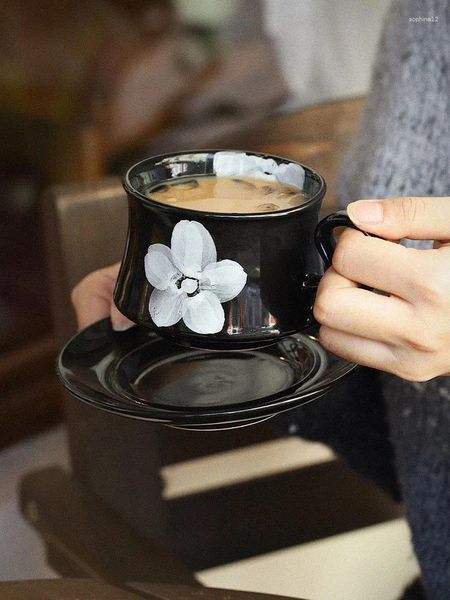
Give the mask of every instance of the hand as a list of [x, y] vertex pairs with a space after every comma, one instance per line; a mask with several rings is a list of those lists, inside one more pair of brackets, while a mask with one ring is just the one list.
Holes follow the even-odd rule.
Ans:
[[[348, 205], [348, 215], [357, 227], [385, 239], [369, 237], [349, 228], [339, 237], [332, 263], [320, 283], [314, 308], [314, 316], [321, 325], [320, 340], [324, 347], [347, 360], [389, 372], [411, 381], [424, 381], [450, 372], [450, 198], [398, 198], [390, 200], [361, 200]], [[404, 247], [395, 242], [404, 237], [436, 241], [434, 249], [423, 250]], [[388, 293], [383, 295], [357, 287], [359, 283]]]
[[97, 321], [109, 316], [111, 319], [113, 329], [117, 331], [122, 331], [131, 327], [135, 324], [120, 313], [114, 304], [113, 299], [113, 293], [120, 266], [120, 262], [109, 267], [98, 270], [93, 272], [88, 275], [73, 289], [71, 298], [75, 311], [79, 328], [84, 328]]

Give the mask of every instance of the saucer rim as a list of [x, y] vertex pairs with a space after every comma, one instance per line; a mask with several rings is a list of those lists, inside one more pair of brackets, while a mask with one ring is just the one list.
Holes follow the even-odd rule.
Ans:
[[[201, 407], [177, 409], [165, 408], [151, 404], [132, 404], [129, 399], [108, 388], [104, 387], [100, 390], [89, 389], [87, 385], [82, 383], [81, 388], [63, 373], [68, 370], [62, 364], [63, 356], [72, 343], [92, 329], [99, 328], [101, 324], [105, 325], [105, 321], [109, 321], [108, 330], [112, 331], [110, 319], [106, 318], [96, 322], [72, 336], [63, 347], [57, 358], [57, 376], [65, 388], [79, 400], [105, 411], [127, 417], [156, 422], [167, 425], [183, 423], [188, 426], [195, 420], [204, 425], [216, 423], [223, 419], [228, 423], [260, 418], [268, 414], [275, 415], [314, 400], [323, 395], [335, 384], [353, 373], [360, 366], [341, 359], [345, 368], [335, 377], [324, 384], [316, 383], [308, 387], [308, 379], [296, 389], [280, 397], [255, 400], [252, 407], [249, 402], [223, 407]], [[319, 343], [317, 338], [310, 330], [296, 335], [305, 336], [314, 342]], [[160, 338], [156, 333], [148, 331], [148, 338]], [[115, 400], [116, 404], [109, 404], [108, 399]]]
[[256, 424], [264, 420], [277, 416], [277, 415], [310, 403], [319, 399], [325, 395], [330, 388], [326, 388], [322, 390], [318, 390], [308, 395], [289, 399], [294, 405], [284, 406], [276, 410], [254, 415], [250, 417], [244, 415], [231, 419], [229, 415], [210, 415], [207, 420], [205, 415], [191, 415], [191, 417], [201, 417], [200, 421], [194, 420], [187, 415], [182, 418], [173, 419], [169, 416], [165, 417], [145, 413], [139, 414], [135, 412], [127, 406], [111, 406], [105, 403], [81, 396], [69, 388], [66, 388], [76, 399], [90, 406], [111, 414], [167, 426], [174, 426], [175, 428], [201, 430], [210, 431], [209, 426], [224, 426], [224, 428], [234, 428], [225, 426], [234, 424], [236, 428], [244, 425], [241, 424]]

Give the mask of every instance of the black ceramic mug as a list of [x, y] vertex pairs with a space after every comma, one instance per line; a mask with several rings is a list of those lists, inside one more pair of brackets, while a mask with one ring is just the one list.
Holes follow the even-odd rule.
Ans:
[[[146, 159], [131, 167], [125, 176], [124, 187], [128, 195], [129, 209], [128, 237], [114, 296], [115, 303], [121, 312], [136, 323], [152, 328], [160, 335], [184, 345], [214, 349], [241, 349], [258, 347], [274, 343], [280, 339], [306, 329], [313, 322], [312, 309], [318, 282], [323, 271], [322, 258], [328, 267], [333, 249], [332, 228], [343, 225], [353, 226], [346, 215], [336, 213], [317, 226], [320, 208], [327, 186], [320, 175], [308, 167], [284, 158], [251, 152], [212, 150], [169, 154]], [[294, 183], [303, 190], [304, 201], [289, 209], [260, 213], [222, 213], [198, 211], [161, 203], [152, 198], [152, 190], [179, 177], [191, 178], [224, 174], [237, 177], [250, 174], [255, 177], [271, 177], [285, 183]]]

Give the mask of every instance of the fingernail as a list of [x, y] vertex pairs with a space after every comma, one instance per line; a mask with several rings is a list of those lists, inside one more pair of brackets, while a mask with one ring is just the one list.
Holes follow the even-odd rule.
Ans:
[[135, 325], [136, 324], [130, 321], [122, 321], [120, 322], [112, 322], [112, 328], [114, 331], [121, 332], [125, 331], [129, 329]]
[[347, 210], [349, 217], [355, 222], [363, 224], [377, 224], [383, 222], [383, 207], [381, 202], [373, 200], [363, 200], [354, 202], [348, 205]]

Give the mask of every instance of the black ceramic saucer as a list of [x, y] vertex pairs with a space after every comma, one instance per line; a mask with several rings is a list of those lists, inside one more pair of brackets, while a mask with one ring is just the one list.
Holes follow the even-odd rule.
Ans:
[[147, 420], [185, 429], [210, 430], [240, 427], [258, 422], [322, 396], [329, 389], [357, 367], [325, 351], [319, 344], [314, 330], [286, 338], [271, 346], [262, 349], [243, 351], [215, 351], [187, 349], [159, 337], [147, 329], [136, 327], [121, 333], [112, 331], [109, 319], [105, 319], [81, 331], [68, 342], [61, 352], [58, 361], [58, 373], [65, 387], [80, 399], [104, 410], [125, 416]]

